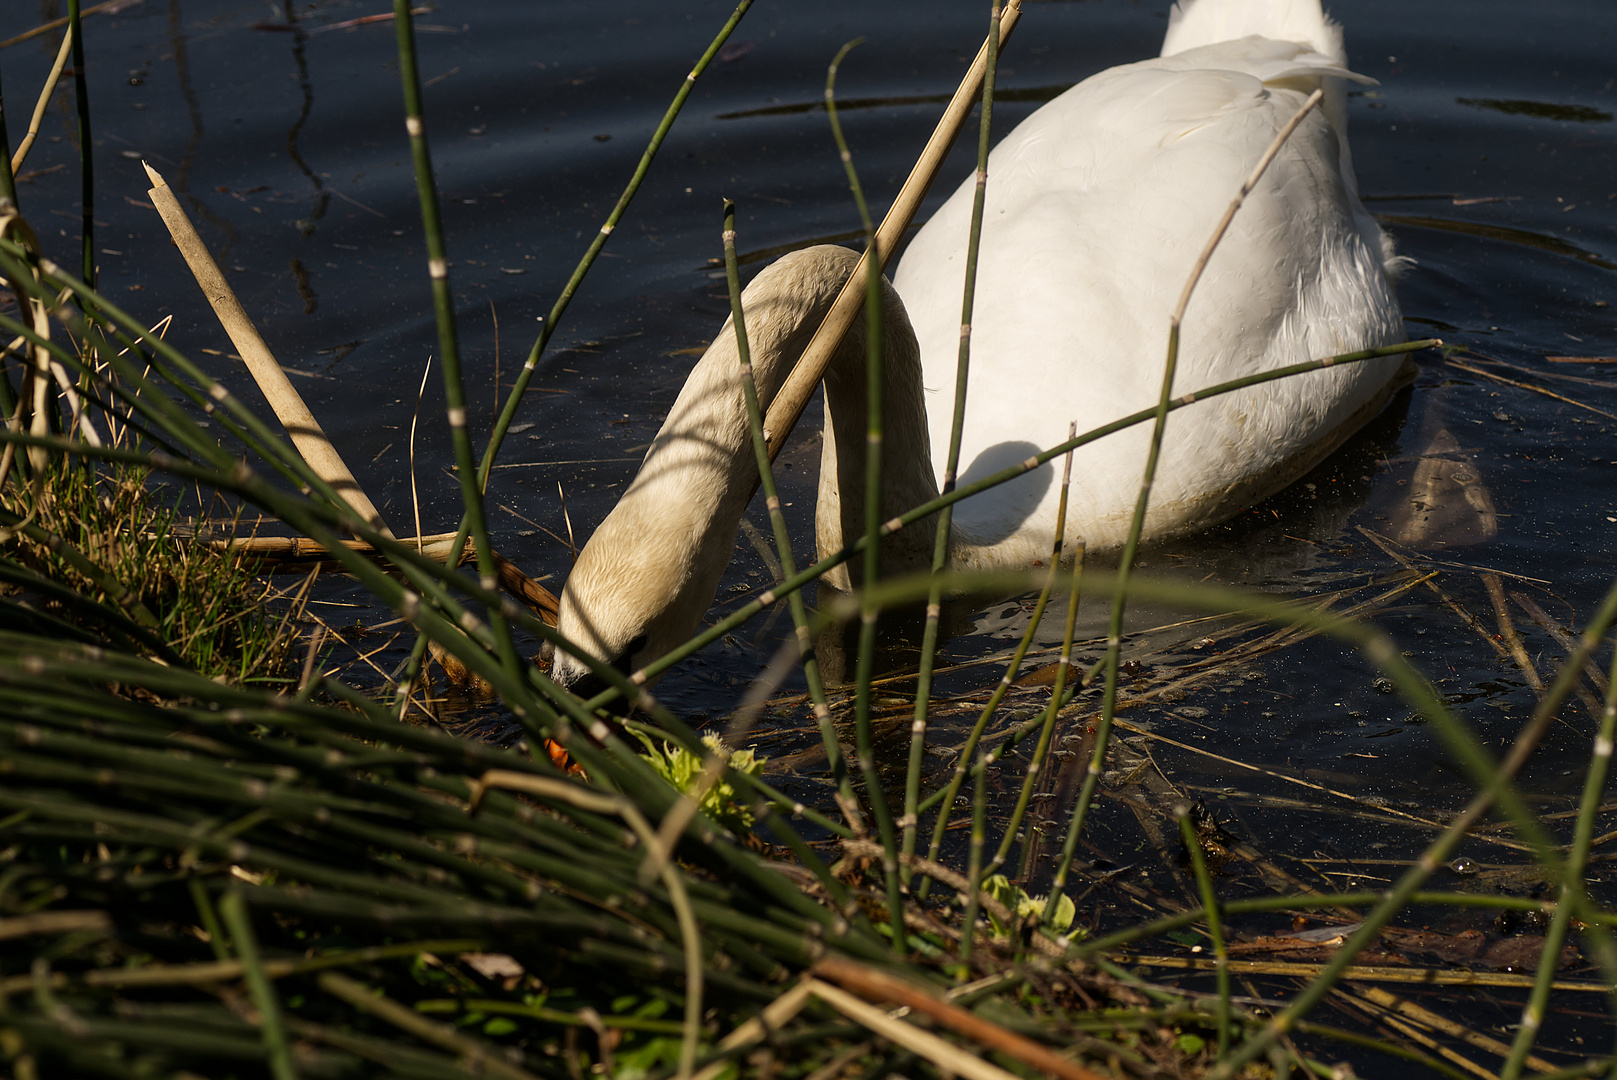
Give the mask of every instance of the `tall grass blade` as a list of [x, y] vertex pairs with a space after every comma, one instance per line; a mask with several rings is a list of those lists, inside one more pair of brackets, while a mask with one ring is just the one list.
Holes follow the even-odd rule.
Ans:
[[[956, 487], [970, 364], [971, 327], [975, 295], [975, 282], [987, 181], [987, 164], [991, 138], [992, 112], [1000, 42], [1000, 0], [992, 0], [982, 86], [976, 179], [964, 271], [961, 326], [949, 444], [939, 492], [946, 495]], [[919, 824], [919, 797], [942, 596], [937, 589], [928, 597], [921, 646], [909, 757], [907, 765], [902, 836], [902, 855], [913, 856]], [[953, 509], [946, 506], [939, 514], [935, 535], [932, 568], [934, 573], [941, 572], [947, 561]], [[963, 749], [961, 761], [969, 760], [970, 749]], [[936, 844], [927, 856], [936, 859]], [[930, 882], [923, 882], [922, 889], [930, 888]]]
[[[406, 129], [409, 139], [421, 212], [438, 336], [440, 363], [445, 388], [446, 412], [453, 443], [466, 521], [475, 544], [480, 584], [485, 591], [495, 592], [498, 581], [483, 503], [483, 487], [478, 474], [467, 422], [465, 384], [462, 372], [448, 264], [428, 141], [425, 131], [420, 80], [417, 69], [410, 0], [395, 0], [394, 9]], [[521, 665], [505, 616], [497, 605], [486, 614], [504, 667], [515, 675]], [[459, 561], [457, 549], [451, 554], [451, 562]]]
[[[834, 88], [840, 62], [864, 39], [857, 39], [842, 46], [828, 68], [825, 90], [826, 111], [866, 237], [865, 280], [867, 402], [865, 498], [865, 536], [876, 537], [883, 521], [883, 412], [884, 354], [881, 302], [881, 261], [876, 255], [876, 232], [836, 110]], [[903, 916], [903, 894], [894, 824], [875, 759], [871, 727], [871, 701], [878, 608], [863, 604], [860, 614], [855, 696], [855, 728], [858, 763], [883, 852], [882, 867], [887, 886], [888, 911], [894, 955], [902, 956], [907, 952]], [[864, 550], [862, 590], [867, 590], [880, 578], [880, 544], [868, 543]]]
[[[784, 579], [793, 577], [797, 570], [763, 429], [763, 418], [752, 370], [736, 255], [735, 204], [727, 200], [724, 209], [723, 247], [731, 311], [741, 368], [741, 377], [753, 447]], [[823, 745], [827, 755], [827, 767], [838, 793], [838, 802], [851, 829], [863, 831], [863, 821], [833, 724], [810, 634], [807, 609], [800, 590], [794, 590], [788, 598], [798, 652]]]

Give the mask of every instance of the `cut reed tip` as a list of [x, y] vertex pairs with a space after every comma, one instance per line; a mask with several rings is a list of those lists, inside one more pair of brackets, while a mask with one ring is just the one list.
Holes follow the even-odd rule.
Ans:
[[148, 177], [154, 188], [159, 188], [166, 187], [166, 182], [160, 174], [147, 163], [143, 159], [142, 164]]

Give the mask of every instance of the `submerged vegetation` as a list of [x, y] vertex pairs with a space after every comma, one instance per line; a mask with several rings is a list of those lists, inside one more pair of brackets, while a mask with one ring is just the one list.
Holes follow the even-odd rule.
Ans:
[[[540, 642], [581, 655], [546, 626], [546, 598], [488, 544], [480, 488], [526, 385], [523, 373], [479, 464], [462, 420], [454, 432], [466, 520], [455, 539], [399, 540], [164, 336], [96, 290], [88, 243], [94, 190], [86, 170], [86, 266], [78, 276], [51, 262], [29, 236], [4, 166], [0, 267], [18, 302], [0, 313], [7, 340], [0, 502], [0, 1061], [18, 1080], [60, 1076], [722, 1077], [1348, 1076], [1342, 1057], [1447, 1076], [1610, 1075], [1609, 1045], [1553, 1057], [1537, 1046], [1553, 992], [1610, 998], [1617, 981], [1611, 914], [1586, 877], [1617, 727], [1617, 674], [1597, 671], [1617, 609], [1614, 587], [1545, 681], [1515, 636], [1497, 580], [1501, 655], [1538, 683], [1539, 706], [1503, 759], [1495, 760], [1368, 615], [1432, 580], [1422, 565], [1301, 605], [1221, 587], [1156, 581], [1120, 572], [928, 576], [884, 581], [814, 614], [800, 593], [832, 560], [798, 572], [777, 516], [781, 576], [801, 637], [743, 698], [724, 738], [696, 733], [633, 678], [581, 656], [610, 689], [588, 703], [558, 688], [526, 656]], [[1152, 732], [1118, 714], [1124, 700], [1178, 703], [1198, 681], [1317, 634], [1357, 650], [1417, 719], [1433, 725], [1477, 794], [1463, 809], [1426, 815], [1356, 799], [1351, 811], [1400, 839], [1381, 876], [1325, 888], [1244, 847], [1151, 761]], [[1039, 594], [1034, 617], [993, 692], [938, 705], [977, 719], [931, 792], [924, 754], [930, 696], [884, 705], [865, 640], [857, 685], [841, 692], [810, 677], [805, 725], [823, 738], [817, 774], [798, 785], [742, 741], [814, 634], [868, 614], [965, 590]], [[301, 607], [310, 583], [273, 590], [234, 541], [269, 533], [308, 541], [416, 638], [415, 652], [379, 692], [369, 669], [331, 664], [325, 631]], [[1222, 657], [1188, 663], [1151, 685], [1111, 640], [1078, 643], [1070, 616], [1059, 658], [1030, 650], [1045, 602], [1079, 592], [1175, 603], [1221, 621]], [[1574, 695], [1590, 712], [1577, 723], [1592, 747], [1576, 812], [1541, 819], [1511, 783]], [[524, 735], [510, 748], [449, 736], [422, 697], [428, 652], [486, 687]], [[1525, 996], [1514, 1031], [1471, 1030], [1386, 985], [1497, 986]], [[743, 0], [695, 68], [533, 346], [538, 356], [634, 194], [687, 93], [750, 5]], [[429, 253], [446, 280], [407, 2], [394, 11]], [[1156, 861], [1094, 839], [1096, 807], [1111, 796], [1135, 816]], [[962, 123], [1019, 9], [994, 4], [989, 39], [954, 111]], [[901, 786], [875, 766], [870, 742], [917, 732]], [[1509, 853], [1515, 877], [1478, 875], [1474, 843]], [[768, 606], [754, 599], [702, 634], [684, 656]], [[443, 358], [457, 357], [448, 288], [437, 292]], [[765, 491], [774, 494], [757, 400], [750, 401]], [[1239, 894], [1219, 868], [1240, 863], [1259, 884]], [[463, 389], [453, 361], [442, 366], [452, 418]], [[1514, 930], [1479, 945], [1470, 916]], [[1103, 888], [1132, 906], [1124, 918], [1094, 898]], [[627, 720], [598, 711], [617, 698], [637, 707]], [[970, 490], [904, 516], [920, 522]], [[1016, 807], [989, 815], [989, 787]], [[1146, 422], [1187, 403], [1166, 397]], [[1053, 461], [1095, 432], [1041, 454]]]

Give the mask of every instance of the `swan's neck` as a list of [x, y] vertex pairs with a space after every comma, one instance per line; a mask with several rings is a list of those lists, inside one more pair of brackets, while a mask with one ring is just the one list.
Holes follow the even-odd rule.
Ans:
[[[816, 516], [816, 542], [821, 558], [836, 552], [867, 533], [865, 517], [868, 451], [868, 391], [865, 329], [862, 318], [834, 359], [824, 379], [825, 420]], [[936, 498], [938, 490], [932, 462], [919, 349], [907, 317], [894, 291], [884, 282], [883, 344], [884, 348], [882, 471], [883, 484], [882, 521]], [[928, 519], [884, 539], [881, 549], [884, 575], [929, 567], [934, 544], [935, 519]], [[828, 585], [845, 590], [858, 585], [863, 576], [863, 559], [855, 558], [834, 569], [824, 579]]]
[[[563, 592], [557, 630], [601, 658], [637, 667], [685, 641], [710, 605], [735, 544], [739, 523], [758, 483], [733, 325], [727, 320], [715, 341], [695, 367], [627, 491], [581, 552]], [[840, 248], [818, 247], [795, 253], [767, 268], [743, 296], [754, 380], [765, 411], [855, 266], [857, 254]], [[866, 460], [866, 328], [860, 318], [834, 355], [825, 381], [826, 424], [817, 512], [817, 544], [824, 555], [863, 535]], [[884, 520], [935, 497], [918, 346], [898, 295], [884, 279]], [[926, 566], [933, 532], [922, 522], [890, 538], [883, 546], [884, 573]], [[862, 561], [855, 559], [828, 582], [843, 589], [859, 582]], [[566, 682], [571, 672], [568, 662], [558, 656], [556, 672]]]

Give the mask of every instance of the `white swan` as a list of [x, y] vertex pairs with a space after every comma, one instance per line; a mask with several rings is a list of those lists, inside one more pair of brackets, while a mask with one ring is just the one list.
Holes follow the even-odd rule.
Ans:
[[[1360, 79], [1346, 69], [1340, 30], [1313, 0], [1184, 0], [1173, 9], [1161, 57], [1096, 74], [1039, 109], [992, 151], [979, 265], [961, 474], [964, 483], [1062, 441], [1074, 420], [1081, 431], [1154, 404], [1159, 392], [1168, 321], [1192, 264], [1242, 180], [1309, 93], [1323, 85], [1326, 100], [1293, 134], [1246, 203], [1212, 259], [1184, 320], [1175, 394], [1284, 364], [1403, 341], [1401, 318], [1389, 281], [1399, 266], [1389, 242], [1359, 202], [1346, 140], [1343, 79]], [[625, 670], [639, 668], [690, 636], [713, 597], [756, 477], [729, 321], [688, 380], [630, 487], [580, 555], [562, 594], [557, 631]], [[1381, 408], [1398, 385], [1404, 362], [1393, 357], [1278, 381], [1187, 407], [1171, 417], [1146, 524], [1147, 537], [1161, 538], [1206, 528], [1283, 488], [1311, 468]], [[935, 497], [948, 442], [971, 188], [968, 180], [911, 242], [886, 296], [885, 516]], [[854, 264], [853, 253], [823, 246], [789, 255], [761, 273], [743, 295], [756, 378], [766, 408]], [[864, 420], [863, 321], [859, 320], [829, 368], [816, 538], [823, 557], [862, 533]], [[950, 564], [978, 568], [1028, 566], [1050, 554], [1058, 495], [1051, 465], [956, 506]], [[1066, 530], [1096, 550], [1122, 544], [1139, 487], [1149, 431], [1142, 426], [1090, 445], [1076, 455]], [[932, 531], [924, 522], [884, 542], [884, 568], [913, 568], [929, 563]], [[583, 676], [582, 664], [558, 653], [554, 673], [566, 685]]]

